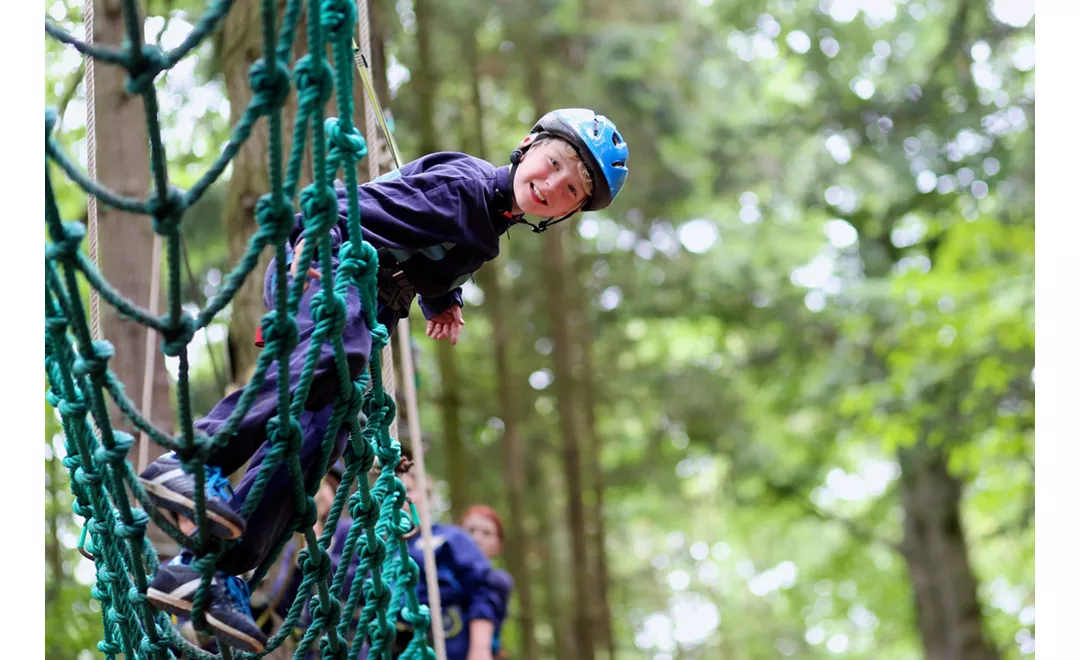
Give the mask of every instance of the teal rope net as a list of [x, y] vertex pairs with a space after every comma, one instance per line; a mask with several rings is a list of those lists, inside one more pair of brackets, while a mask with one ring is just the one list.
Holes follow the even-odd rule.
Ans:
[[[366, 643], [371, 658], [390, 658], [399, 614], [416, 632], [401, 658], [434, 658], [426, 643], [431, 616], [415, 595], [420, 569], [409, 557], [404, 536], [412, 524], [403, 512], [406, 491], [395, 473], [401, 446], [388, 432], [396, 409], [382, 382], [381, 349], [388, 344], [389, 331], [375, 321], [377, 253], [362, 238], [355, 165], [367, 155], [367, 145], [352, 121], [352, 35], [356, 25], [356, 5], [350, 0], [307, 0], [309, 52], [289, 68], [302, 0], [288, 0], [280, 17], [274, 0], [262, 0], [263, 57], [249, 69], [253, 96], [222, 154], [188, 191], [169, 185], [154, 79], [196, 48], [219, 27], [234, 1], [216, 0], [181, 45], [169, 51], [143, 42], [136, 0], [123, 0], [127, 42], [121, 49], [86, 43], [46, 20], [46, 33], [98, 61], [126, 69], [128, 91], [144, 99], [154, 187], [146, 199], [123, 197], [87, 176], [52, 137], [57, 115], [51, 108], [45, 115], [46, 278], [45, 283], [47, 400], [60, 413], [76, 514], [84, 518], [98, 577], [90, 594], [101, 603], [104, 636], [97, 649], [108, 658], [258, 658], [275, 651], [292, 632], [310, 595], [311, 620], [293, 656], [303, 659], [317, 642], [322, 658], [354, 660]], [[307, 540], [299, 562], [304, 580], [283, 624], [259, 655], [222, 648], [220, 655], [208, 653], [188, 643], [146, 599], [147, 587], [157, 569], [157, 554], [144, 533], [150, 519], [197, 557], [193, 564], [202, 574], [191, 617], [198, 630], [207, 630], [205, 618], [216, 561], [234, 542], [213, 538], [207, 533], [205, 464], [209, 456], [228, 442], [274, 361], [280, 370], [277, 415], [270, 423], [271, 448], [242, 513], [246, 518], [259, 503], [270, 475], [283, 463], [291, 474], [296, 514], [276, 548], [248, 582], [254, 591], [295, 531]], [[269, 125], [269, 192], [260, 198], [255, 211], [259, 227], [218, 293], [193, 316], [181, 310], [181, 225], [185, 213], [222, 173], [263, 117]], [[231, 301], [267, 247], [276, 254], [275, 308], [261, 319], [265, 347], [235, 411], [218, 433], [209, 438], [193, 430], [188, 345]], [[61, 219], [53, 191], [50, 163], [103, 204], [148, 217], [165, 246], [168, 303], [164, 315], [155, 316], [115, 291], [81, 250], [84, 225]], [[108, 366], [114, 346], [93, 339], [79, 289], [83, 280], [121, 314], [161, 334], [163, 352], [179, 361], [176, 395], [179, 433], [173, 437], [158, 430], [137, 410]], [[298, 455], [301, 443], [297, 419], [312, 382], [317, 355], [327, 342], [333, 349], [339, 392], [322, 446], [325, 458], [342, 424], [348, 429], [344, 474], [320, 538], [315, 535], [317, 479], [304, 482]], [[190, 539], [155, 508], [126, 458], [135, 438], [112, 426], [105, 403], [109, 397], [135, 428], [178, 456], [196, 482], [196, 522], [200, 532]], [[331, 264], [330, 229], [338, 219], [333, 177], [341, 167], [347, 192], [349, 240], [340, 247], [338, 269], [323, 268], [322, 287], [310, 301], [316, 324], [309, 353], [291, 392], [288, 356], [297, 344], [296, 315], [314, 253], [321, 264]], [[348, 288], [358, 289], [373, 343], [368, 371], [351, 381], [341, 338]], [[310, 129], [314, 182], [299, 192], [307, 243], [291, 286], [286, 275], [286, 243], [294, 222], [293, 203]], [[353, 520], [340, 564], [331, 579], [327, 549], [346, 505]], [[295, 83], [299, 104], [287, 163], [282, 154], [282, 106]], [[359, 566], [346, 603], [340, 601], [350, 559], [359, 554]], [[341, 116], [324, 118], [325, 105], [335, 95]], [[377, 455], [382, 466], [373, 486], [366, 477]], [[349, 640], [350, 623], [359, 609], [359, 628]], [[142, 508], [130, 504], [126, 488]]]

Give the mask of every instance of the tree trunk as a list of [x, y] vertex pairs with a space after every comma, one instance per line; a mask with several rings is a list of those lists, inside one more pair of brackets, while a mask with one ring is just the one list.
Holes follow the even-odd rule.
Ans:
[[590, 617], [592, 611], [588, 553], [587, 549], [580, 450], [580, 439], [575, 402], [572, 361], [573, 344], [566, 309], [566, 265], [563, 242], [564, 228], [559, 228], [544, 237], [543, 256], [543, 269], [547, 299], [547, 314], [551, 324], [555, 376], [554, 383], [560, 427], [563, 438], [563, 466], [567, 488], [572, 567], [575, 594], [574, 603], [574, 632], [580, 658], [592, 658], [594, 645]]
[[[446, 453], [447, 477], [450, 490], [451, 514], [456, 521], [469, 504], [469, 472], [466, 463], [467, 458], [460, 426], [461, 399], [459, 393], [461, 387], [454, 348], [447, 340], [436, 341], [436, 350], [441, 376], [441, 389], [440, 404], [443, 427], [443, 444]], [[434, 9], [427, 0], [415, 0], [414, 5], [416, 20], [416, 41], [418, 52], [415, 93], [418, 100], [418, 129], [420, 136], [419, 150], [425, 154], [437, 151], [439, 147], [435, 122], [435, 107], [438, 90], [437, 76], [430, 52], [431, 26], [435, 18]]]
[[984, 636], [982, 614], [961, 520], [962, 483], [947, 470], [947, 459], [942, 450], [922, 443], [900, 452], [901, 475], [901, 500], [904, 512], [904, 533], [901, 549], [913, 584], [917, 626], [920, 632], [926, 660], [998, 660], [998, 653]]
[[604, 510], [605, 482], [602, 461], [602, 439], [597, 431], [596, 411], [598, 386], [592, 358], [592, 344], [593, 338], [587, 293], [581, 284], [586, 265], [584, 256], [579, 253], [574, 257], [577, 280], [571, 288], [570, 296], [574, 313], [574, 333], [575, 353], [580, 359], [580, 370], [577, 382], [582, 420], [582, 437], [585, 450], [584, 466], [585, 482], [591, 485], [591, 504], [587, 511], [588, 534], [593, 592], [593, 610], [591, 616], [595, 639], [606, 647], [609, 660], [613, 660], [616, 654], [609, 597], [609, 581], [606, 554], [606, 534]]
[[[250, 238], [258, 229], [255, 213], [256, 204], [260, 196], [269, 192], [268, 159], [269, 121], [265, 118], [259, 120], [235, 157], [229, 181], [223, 221], [225, 227], [230, 262], [235, 264], [245, 253]], [[237, 0], [224, 22], [221, 35], [221, 60], [230, 107], [230, 123], [234, 126], [242, 117], [253, 96], [248, 77], [249, 69], [263, 54], [262, 33], [250, 27], [261, 23], [261, 4], [255, 0]], [[228, 337], [231, 389], [242, 387], [251, 378], [260, 350], [254, 343], [255, 332], [266, 310], [262, 301], [263, 275], [273, 255], [273, 249], [266, 249], [260, 256], [258, 264], [238, 291], [232, 303]], [[291, 136], [291, 125], [283, 125], [283, 154], [287, 157]], [[295, 89], [290, 93], [288, 103], [295, 118]], [[304, 33], [301, 25], [297, 39]]]
[[[485, 304], [492, 326], [492, 348], [496, 364], [496, 387], [498, 395], [498, 410], [504, 426], [502, 438], [506, 495], [509, 512], [509, 527], [506, 546], [507, 563], [514, 579], [519, 608], [518, 617], [521, 633], [521, 657], [525, 660], [536, 660], [539, 656], [534, 632], [535, 620], [532, 585], [528, 575], [527, 553], [532, 544], [525, 526], [526, 461], [519, 412], [519, 397], [510, 357], [512, 352], [505, 302], [506, 290], [499, 265], [493, 263], [477, 272], [477, 280], [485, 294]], [[471, 35], [465, 35], [463, 43], [470, 74], [470, 93], [473, 110], [472, 148], [477, 157], [486, 158], [487, 150], [484, 129], [485, 106], [481, 94], [476, 32], [474, 27]]]
[[[269, 120], [264, 118], [259, 120], [233, 160], [224, 217], [230, 260], [235, 264], [245, 252], [248, 242], [258, 227], [254, 212], [259, 197], [270, 191], [268, 172]], [[254, 95], [249, 82], [249, 68], [263, 56], [262, 31], [250, 27], [261, 22], [261, 3], [256, 0], [237, 0], [224, 22], [220, 39], [221, 59], [231, 111], [230, 121], [235, 127]], [[259, 264], [242, 286], [234, 299], [229, 327], [229, 342], [232, 388], [244, 386], [251, 376], [260, 351], [253, 343], [254, 333], [266, 310], [262, 300], [263, 276], [273, 254], [273, 249], [266, 249], [260, 257]], [[294, 85], [282, 110], [282, 154], [284, 168], [290, 155], [294, 125], [298, 114], [297, 93]], [[308, 52], [307, 29], [307, 12], [305, 7], [298, 21], [290, 65]], [[353, 72], [353, 123], [362, 131], [365, 125], [363, 88], [358, 74]], [[297, 187], [298, 191], [313, 180], [310, 127], [304, 150], [302, 173]], [[339, 115], [336, 95], [326, 104], [325, 117]], [[369, 180], [366, 162], [357, 165], [358, 183]], [[278, 0], [278, 17], [284, 12], [285, 0]]]
[[[545, 617], [552, 632], [552, 645], [545, 656], [568, 660], [577, 658], [574, 635], [570, 631], [569, 614], [564, 604], [560, 587], [565, 581], [559, 579], [560, 562], [555, 550], [561, 545], [557, 536], [558, 530], [554, 523], [554, 513], [557, 509], [556, 497], [550, 496], [532, 498], [532, 507], [536, 523], [536, 532], [532, 553], [538, 557], [538, 583], [544, 585], [542, 604]], [[558, 481], [549, 477], [549, 462], [541, 453], [537, 459], [527, 462], [528, 489], [535, 493], [554, 493], [553, 483]]]
[[[569, 527], [572, 550], [571, 557], [574, 595], [573, 612], [576, 658], [591, 660], [594, 656], [593, 636], [589, 621], [591, 605], [582, 484], [579, 431], [575, 412], [572, 367], [572, 340], [565, 309], [565, 282], [567, 267], [563, 243], [564, 225], [543, 236], [543, 273], [547, 298], [547, 315], [550, 320], [554, 347], [555, 389], [560, 427], [563, 438], [563, 467], [568, 491]], [[549, 106], [542, 63], [546, 60], [541, 55], [545, 50], [539, 36], [530, 30], [524, 30], [514, 38], [521, 46], [520, 51], [525, 70], [529, 96], [535, 112], [539, 117]], [[534, 13], [542, 10], [535, 6], [529, 10]]]
[[459, 520], [465, 509], [470, 504], [469, 485], [470, 479], [466, 453], [461, 432], [460, 414], [461, 404], [460, 389], [461, 385], [453, 346], [446, 340], [436, 341], [436, 349], [441, 378], [440, 408], [443, 426], [443, 445], [446, 454], [447, 468], [447, 477], [450, 493], [450, 512], [453, 520]]
[[[119, 194], [131, 197], [144, 197], [152, 190], [147, 123], [142, 97], [128, 94], [125, 88], [126, 74], [122, 68], [99, 64], [95, 66], [94, 95], [96, 176], [103, 184]], [[151, 273], [154, 261], [154, 234], [150, 218], [120, 211], [98, 203], [98, 261], [102, 274], [121, 294], [149, 309]], [[148, 330], [135, 322], [122, 318], [112, 306], [102, 303], [100, 310], [101, 335], [117, 349], [109, 365], [137, 407], [142, 408]], [[153, 365], [150, 410], [140, 410], [157, 428], [169, 435], [175, 430], [169, 375], [166, 369], [164, 355], [158, 348], [162, 337], [155, 334], [151, 358]], [[103, 45], [118, 46], [127, 41], [121, 0], [95, 0], [94, 40]], [[174, 556], [179, 549], [176, 543], [151, 521], [147, 529], [147, 537], [162, 556]], [[135, 429], [110, 402], [110, 415], [114, 428], [134, 433]], [[128, 459], [136, 471], [140, 471], [141, 438], [131, 448]], [[164, 453], [164, 448], [147, 440], [146, 462], [151, 462]], [[159, 315], [166, 310], [165, 287], [159, 289]], [[164, 285], [164, 257], [162, 253], [162, 281]]]
[[[128, 94], [125, 89], [126, 73], [119, 67], [98, 64], [95, 69], [96, 174], [102, 183], [119, 194], [132, 197], [144, 197], [152, 190], [147, 125], [142, 97]], [[150, 218], [119, 211], [98, 203], [99, 266], [104, 276], [121, 294], [143, 307], [149, 307], [151, 273], [154, 257], [154, 235]], [[122, 318], [109, 304], [100, 306], [101, 333], [117, 350], [109, 365], [137, 406], [141, 406], [146, 353], [146, 327]], [[142, 411], [158, 429], [171, 434], [174, 429], [174, 417], [164, 356], [159, 349], [160, 337], [154, 337], [152, 405], [150, 411]], [[95, 0], [94, 38], [98, 43], [117, 46], [126, 41], [121, 0]], [[134, 428], [115, 407], [110, 406], [112, 422], [116, 428], [132, 432]], [[150, 444], [148, 460], [152, 461], [164, 452], [160, 447]], [[138, 468], [139, 442], [132, 449], [128, 459]], [[164, 313], [166, 305], [163, 286], [160, 291], [158, 314]]]

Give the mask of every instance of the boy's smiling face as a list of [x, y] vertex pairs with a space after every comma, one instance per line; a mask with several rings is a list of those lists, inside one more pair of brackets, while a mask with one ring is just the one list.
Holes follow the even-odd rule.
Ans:
[[514, 213], [522, 212], [539, 217], [562, 217], [578, 209], [586, 199], [586, 185], [579, 170], [579, 161], [573, 154], [572, 148], [557, 141], [545, 141], [529, 148], [520, 161], [514, 179]]

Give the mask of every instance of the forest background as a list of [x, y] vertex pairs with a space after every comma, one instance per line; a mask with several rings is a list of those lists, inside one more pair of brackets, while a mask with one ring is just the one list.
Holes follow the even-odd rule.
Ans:
[[[375, 84], [406, 159], [437, 150], [461, 150], [501, 164], [541, 112], [557, 107], [592, 107], [614, 119], [631, 147], [629, 186], [610, 209], [577, 217], [542, 235], [512, 229], [500, 257], [466, 285], [465, 333], [457, 347], [424, 338], [414, 312], [423, 429], [441, 520], [452, 521], [471, 503], [486, 502], [502, 512], [510, 531], [504, 563], [518, 582], [504, 644], [520, 658], [1020, 658], [1034, 654], [1034, 64], [1034, 6], [1022, 0], [738, 0], [377, 1], [370, 5]], [[221, 33], [157, 81], [172, 182], [187, 188], [224, 147], [232, 123], [251, 98], [246, 71], [262, 51], [256, 0], [237, 0]], [[95, 658], [102, 620], [89, 591], [94, 569], [76, 550], [81, 521], [72, 514], [58, 418], [45, 404], [46, 658]], [[265, 139], [245, 148], [228, 173], [184, 219], [191, 305], [212, 296], [254, 230], [254, 202], [265, 189]], [[247, 378], [257, 352], [250, 339], [264, 310], [255, 285], [198, 341], [193, 360], [197, 414]], [[122, 76], [101, 65], [96, 72], [99, 175], [141, 195], [149, 185], [141, 105], [124, 97]], [[109, 281], [145, 303], [152, 259], [152, 228], [103, 209], [102, 264]], [[59, 140], [86, 165], [84, 72], [77, 52], [46, 39], [45, 104], [60, 109]], [[208, 4], [191, 0], [146, 1], [145, 40], [169, 47], [181, 42]], [[144, 335], [108, 314], [104, 335], [125, 348], [112, 364], [133, 393], [141, 393]], [[153, 420], [171, 428], [172, 364], [157, 357]], [[96, 0], [98, 42], [120, 43], [119, 0]], [[65, 219], [86, 218], [86, 196], [59, 175], [57, 192]], [[48, 19], [80, 35], [82, 2], [46, 2]]]

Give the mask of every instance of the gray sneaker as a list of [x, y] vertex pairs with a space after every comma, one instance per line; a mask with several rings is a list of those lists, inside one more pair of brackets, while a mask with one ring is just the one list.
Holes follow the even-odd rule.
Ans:
[[[153, 461], [139, 476], [140, 483], [149, 496], [159, 508], [185, 517], [195, 522], [195, 480], [193, 475], [184, 471], [177, 456], [170, 452]], [[239, 538], [245, 531], [246, 524], [244, 519], [227, 505], [233, 495], [231, 484], [218, 468], [207, 466], [205, 486], [206, 500], [206, 514], [212, 536], [227, 540]]]
[[[261, 653], [265, 648], [267, 637], [254, 620], [250, 610], [250, 596], [246, 582], [236, 576], [228, 576], [220, 572], [211, 579], [211, 600], [205, 615], [208, 626], [228, 644], [238, 649], [254, 653]], [[189, 618], [192, 610], [194, 597], [202, 576], [187, 563], [187, 554], [182, 554], [161, 567], [147, 591], [148, 601], [158, 609], [181, 618]]]

